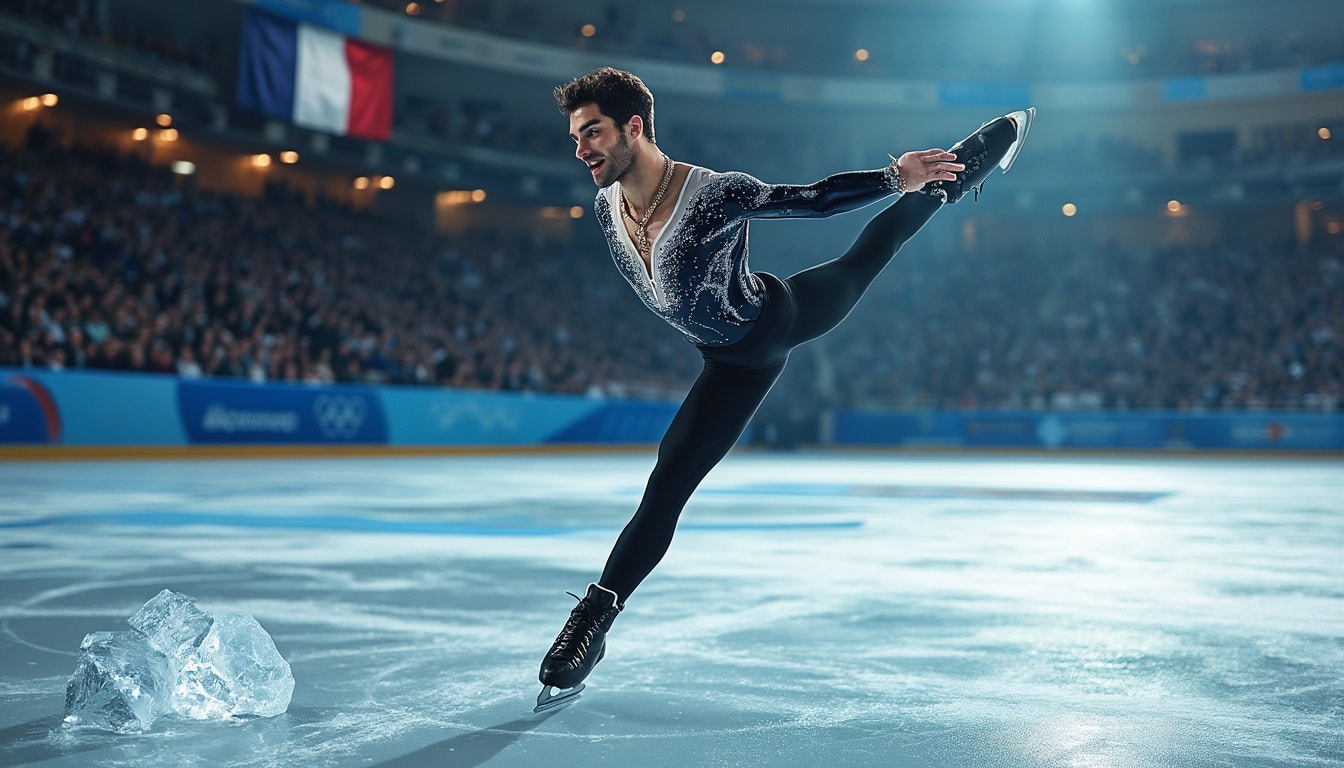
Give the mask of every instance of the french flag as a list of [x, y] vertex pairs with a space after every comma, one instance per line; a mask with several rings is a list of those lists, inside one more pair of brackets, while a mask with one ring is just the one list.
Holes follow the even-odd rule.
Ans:
[[248, 9], [245, 15], [241, 47], [237, 98], [239, 106], [317, 130], [375, 140], [388, 140], [391, 131], [394, 69], [392, 50], [356, 41], [334, 31]]

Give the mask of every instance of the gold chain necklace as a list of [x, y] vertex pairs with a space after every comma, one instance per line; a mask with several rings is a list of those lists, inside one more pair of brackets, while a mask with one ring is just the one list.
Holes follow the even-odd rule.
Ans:
[[651, 254], [651, 244], [648, 238], [647, 227], [652, 215], [663, 200], [672, 179], [674, 166], [669, 157], [664, 154], [664, 170], [660, 185], [641, 219], [635, 220], [627, 199], [623, 192], [621, 198], [623, 212], [636, 227], [637, 248], [641, 254]]

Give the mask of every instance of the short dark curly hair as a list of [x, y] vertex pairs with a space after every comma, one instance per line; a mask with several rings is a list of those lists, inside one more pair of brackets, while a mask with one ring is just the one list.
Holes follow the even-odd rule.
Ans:
[[655, 143], [653, 95], [641, 79], [632, 73], [608, 67], [603, 67], [576, 78], [568, 83], [553, 89], [556, 105], [562, 113], [568, 115], [584, 104], [595, 103], [603, 114], [614, 119], [618, 127], [625, 125], [636, 113], [642, 118], [645, 134], [649, 141]]

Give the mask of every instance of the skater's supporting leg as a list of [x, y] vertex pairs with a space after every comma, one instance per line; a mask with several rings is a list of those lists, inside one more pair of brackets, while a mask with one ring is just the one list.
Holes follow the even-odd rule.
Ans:
[[618, 539], [610, 555], [599, 583], [625, 600], [661, 560], [670, 545], [680, 513], [695, 489], [708, 473], [732, 448], [783, 369], [784, 363], [758, 370], [735, 368], [707, 360], [704, 369], [679, 409], [660, 445], [656, 464], [649, 479], [639, 508]]
[[902, 246], [926, 224], [943, 204], [939, 199], [923, 194], [911, 193], [905, 195], [879, 214], [867, 225], [847, 252], [838, 258], [805, 270], [790, 277], [797, 306], [797, 318], [788, 339], [789, 346], [793, 347], [823, 335], [838, 325], [852, 310], [869, 286]]

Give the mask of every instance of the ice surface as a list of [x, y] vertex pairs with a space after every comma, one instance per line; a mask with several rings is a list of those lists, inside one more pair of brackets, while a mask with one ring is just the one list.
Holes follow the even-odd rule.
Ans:
[[191, 597], [164, 589], [127, 620], [135, 628], [128, 632], [96, 632], [85, 637], [77, 667], [68, 684], [65, 716], [66, 723], [128, 733], [146, 731], [160, 715], [173, 715], [202, 720], [279, 715], [287, 710], [295, 686], [290, 667], [269, 635], [252, 616], [235, 613], [213, 613], [201, 610]]
[[[650, 454], [139, 461], [0, 463], [0, 557], [0, 765], [70, 768], [298, 767], [533, 768], [540, 766], [867, 768], [1344, 768], [1344, 473], [1340, 459], [1192, 456], [944, 456], [902, 453], [731, 455], [694, 498], [668, 557], [629, 603], [579, 704], [534, 716], [537, 662], [569, 609], [561, 590], [590, 582], [635, 506], [655, 458]], [[165, 714], [145, 736], [51, 733], [61, 714], [59, 684], [74, 668], [80, 638], [93, 629], [114, 629], [163, 586], [200, 591], [199, 608], [253, 613], [272, 635], [299, 682], [286, 715], [225, 724]], [[34, 526], [34, 509], [53, 518]]]
[[167, 707], [171, 677], [166, 657], [150, 646], [145, 636], [138, 631], [120, 632], [101, 631], [87, 635], [81, 645], [81, 654], [74, 673], [68, 682], [65, 709], [65, 722], [75, 725], [95, 727], [122, 733], [131, 733], [145, 731]]
[[213, 624], [199, 645], [186, 654], [171, 695], [172, 708], [176, 714], [196, 719], [209, 719], [254, 715], [268, 717], [286, 712], [295, 686], [290, 667], [280, 654], [270, 636], [252, 616], [234, 613], [214, 613]]
[[192, 597], [165, 589], [147, 603], [127, 621], [130, 625], [145, 635], [152, 646], [171, 658], [197, 646], [211, 627], [211, 617], [197, 607]]

